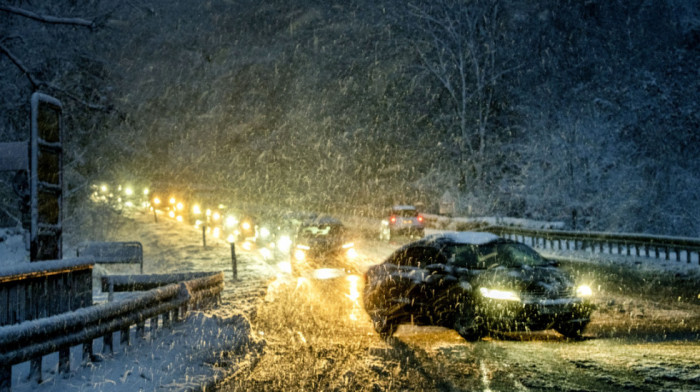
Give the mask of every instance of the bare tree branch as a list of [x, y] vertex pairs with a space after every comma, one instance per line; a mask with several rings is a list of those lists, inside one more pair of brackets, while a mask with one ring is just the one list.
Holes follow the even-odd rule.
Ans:
[[92, 21], [80, 18], [57, 17], [49, 15], [43, 15], [17, 7], [9, 6], [0, 6], [0, 11], [2, 11], [25, 17], [45, 23], [54, 24], [63, 24], [83, 26], [91, 29], [95, 27], [95, 23]]
[[27, 67], [25, 67], [21, 60], [14, 55], [7, 47], [0, 43], [0, 51], [4, 53], [22, 72], [27, 77], [29, 81], [32, 85], [33, 89], [37, 89], [40, 85], [44, 84], [42, 82], [34, 78], [34, 77]]

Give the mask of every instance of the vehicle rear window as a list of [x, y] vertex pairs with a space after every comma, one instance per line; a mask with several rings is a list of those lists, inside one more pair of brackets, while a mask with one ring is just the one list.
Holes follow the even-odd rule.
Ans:
[[418, 216], [418, 214], [417, 210], [413, 209], [403, 209], [401, 210], [394, 210], [391, 214], [401, 217], [414, 217]]

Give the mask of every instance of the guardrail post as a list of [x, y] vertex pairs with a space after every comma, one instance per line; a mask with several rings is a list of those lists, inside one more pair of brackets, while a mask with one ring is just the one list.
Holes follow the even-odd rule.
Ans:
[[40, 383], [42, 382], [42, 356], [30, 360], [30, 368], [29, 372], [28, 379], [35, 382]]
[[163, 313], [163, 327], [170, 327], [171, 325], [171, 316], [170, 311], [166, 311], [168, 312]]
[[120, 349], [124, 349], [128, 346], [130, 345], [130, 326], [121, 329], [120, 332]]
[[112, 332], [108, 332], [107, 334], [103, 336], [103, 348], [102, 352], [105, 353], [109, 353], [109, 354], [113, 353], [113, 334]]
[[150, 328], [152, 335], [157, 330], [159, 321], [159, 317], [157, 314], [155, 317], [151, 318], [150, 323]]
[[12, 369], [12, 365], [6, 365], [2, 364], [4, 365], [0, 365], [0, 392], [10, 392], [11, 390]]
[[95, 357], [93, 353], [93, 342], [94, 341], [90, 340], [88, 341], [83, 343], [82, 348], [82, 363], [85, 364], [89, 363], [94, 361]]
[[64, 348], [59, 350], [59, 354], [58, 369], [59, 373], [61, 373], [66, 374], [70, 372], [70, 347], [66, 348]]

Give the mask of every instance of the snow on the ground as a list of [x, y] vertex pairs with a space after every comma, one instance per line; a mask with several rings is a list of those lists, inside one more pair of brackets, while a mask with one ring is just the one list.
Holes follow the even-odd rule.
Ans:
[[[102, 339], [94, 340], [94, 350], [101, 360], [83, 365], [81, 346], [71, 348], [71, 372], [65, 375], [58, 373], [58, 353], [43, 356], [43, 383], [27, 381], [29, 362], [13, 366], [12, 391], [98, 390], [103, 391], [171, 391], [200, 390], [253, 364], [265, 343], [252, 328], [249, 320], [257, 307], [257, 301], [262, 300], [266, 282], [279, 272], [276, 266], [266, 263], [257, 254], [237, 252], [238, 266], [238, 280], [233, 282], [230, 245], [208, 238], [206, 249], [202, 245], [201, 233], [173, 220], [162, 219], [156, 224], [150, 216], [135, 213], [108, 239], [114, 241], [140, 241], [144, 250], [144, 273], [192, 272], [201, 271], [224, 271], [226, 280], [221, 304], [212, 309], [191, 312], [183, 322], [151, 332], [147, 322], [147, 336], [137, 337], [133, 326], [130, 347], [119, 347], [119, 333], [114, 334], [114, 354], [102, 354]], [[0, 229], [0, 270], [10, 270], [29, 263], [21, 231], [14, 229]], [[99, 292], [99, 276], [108, 273], [138, 273], [138, 265], [95, 265], [93, 272], [93, 298], [96, 303], [106, 300], [107, 294]], [[74, 257], [75, 248], [65, 247], [63, 257]]]
[[[218, 307], [204, 311], [191, 312], [185, 321], [168, 328], [162, 328], [138, 338], [133, 327], [132, 346], [120, 349], [118, 333], [114, 336], [115, 350], [113, 354], [100, 355], [101, 361], [81, 365], [80, 347], [72, 348], [71, 371], [67, 376], [57, 372], [58, 355], [54, 353], [43, 358], [43, 381], [40, 385], [26, 380], [29, 369], [29, 363], [17, 364], [13, 370], [12, 391], [52, 391], [67, 390], [142, 391], [157, 390], [176, 391], [201, 389], [218, 379], [229, 377], [240, 369], [254, 364], [265, 343], [257, 331], [253, 331], [249, 321], [255, 314], [259, 301], [263, 300], [267, 283], [283, 272], [273, 263], [266, 262], [257, 254], [238, 251], [238, 280], [233, 281], [230, 246], [222, 241], [207, 239], [207, 248], [203, 247], [201, 231], [168, 219], [161, 219], [156, 223], [151, 215], [135, 212], [110, 236], [112, 241], [140, 241], [144, 246], [144, 273], [225, 271], [226, 279], [222, 302]], [[20, 229], [0, 229], [0, 270], [7, 270], [29, 262]], [[108, 273], [138, 273], [138, 265], [94, 265], [94, 302], [106, 301], [106, 294], [99, 292], [99, 276]], [[363, 254], [370, 260], [382, 260], [390, 253], [391, 247], [370, 246], [363, 249]], [[645, 264], [674, 269], [682, 263], [655, 260]], [[64, 249], [64, 257], [73, 257], [76, 249], [68, 246]], [[101, 338], [94, 341], [94, 353], [101, 354]], [[431, 234], [440, 230], [427, 230]], [[611, 255], [597, 255], [604, 258]]]

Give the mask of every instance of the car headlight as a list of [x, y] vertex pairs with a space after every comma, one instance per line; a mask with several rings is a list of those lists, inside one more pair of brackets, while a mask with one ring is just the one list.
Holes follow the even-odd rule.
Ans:
[[576, 290], [576, 295], [579, 297], [591, 297], [593, 293], [593, 292], [590, 286], [583, 284], [585, 285], [579, 285]]
[[289, 236], [285, 235], [281, 235], [277, 242], [277, 248], [281, 250], [280, 251], [284, 252], [288, 252], [290, 249], [292, 242]]
[[304, 260], [306, 256], [306, 252], [304, 250], [300, 249], [296, 249], [294, 252], [294, 258], [298, 261], [302, 261]]
[[494, 289], [489, 289], [483, 287], [479, 289], [482, 296], [487, 298], [499, 300], [514, 301], [520, 301], [520, 297], [516, 292], [510, 291], [506, 291]]
[[238, 222], [238, 220], [233, 216], [227, 216], [225, 219], [225, 226], [229, 228], [235, 227], [235, 226]]
[[260, 234], [261, 238], [265, 239], [265, 238], [269, 237], [270, 233], [269, 229], [265, 228], [267, 227], [263, 227], [261, 228], [260, 229]]

